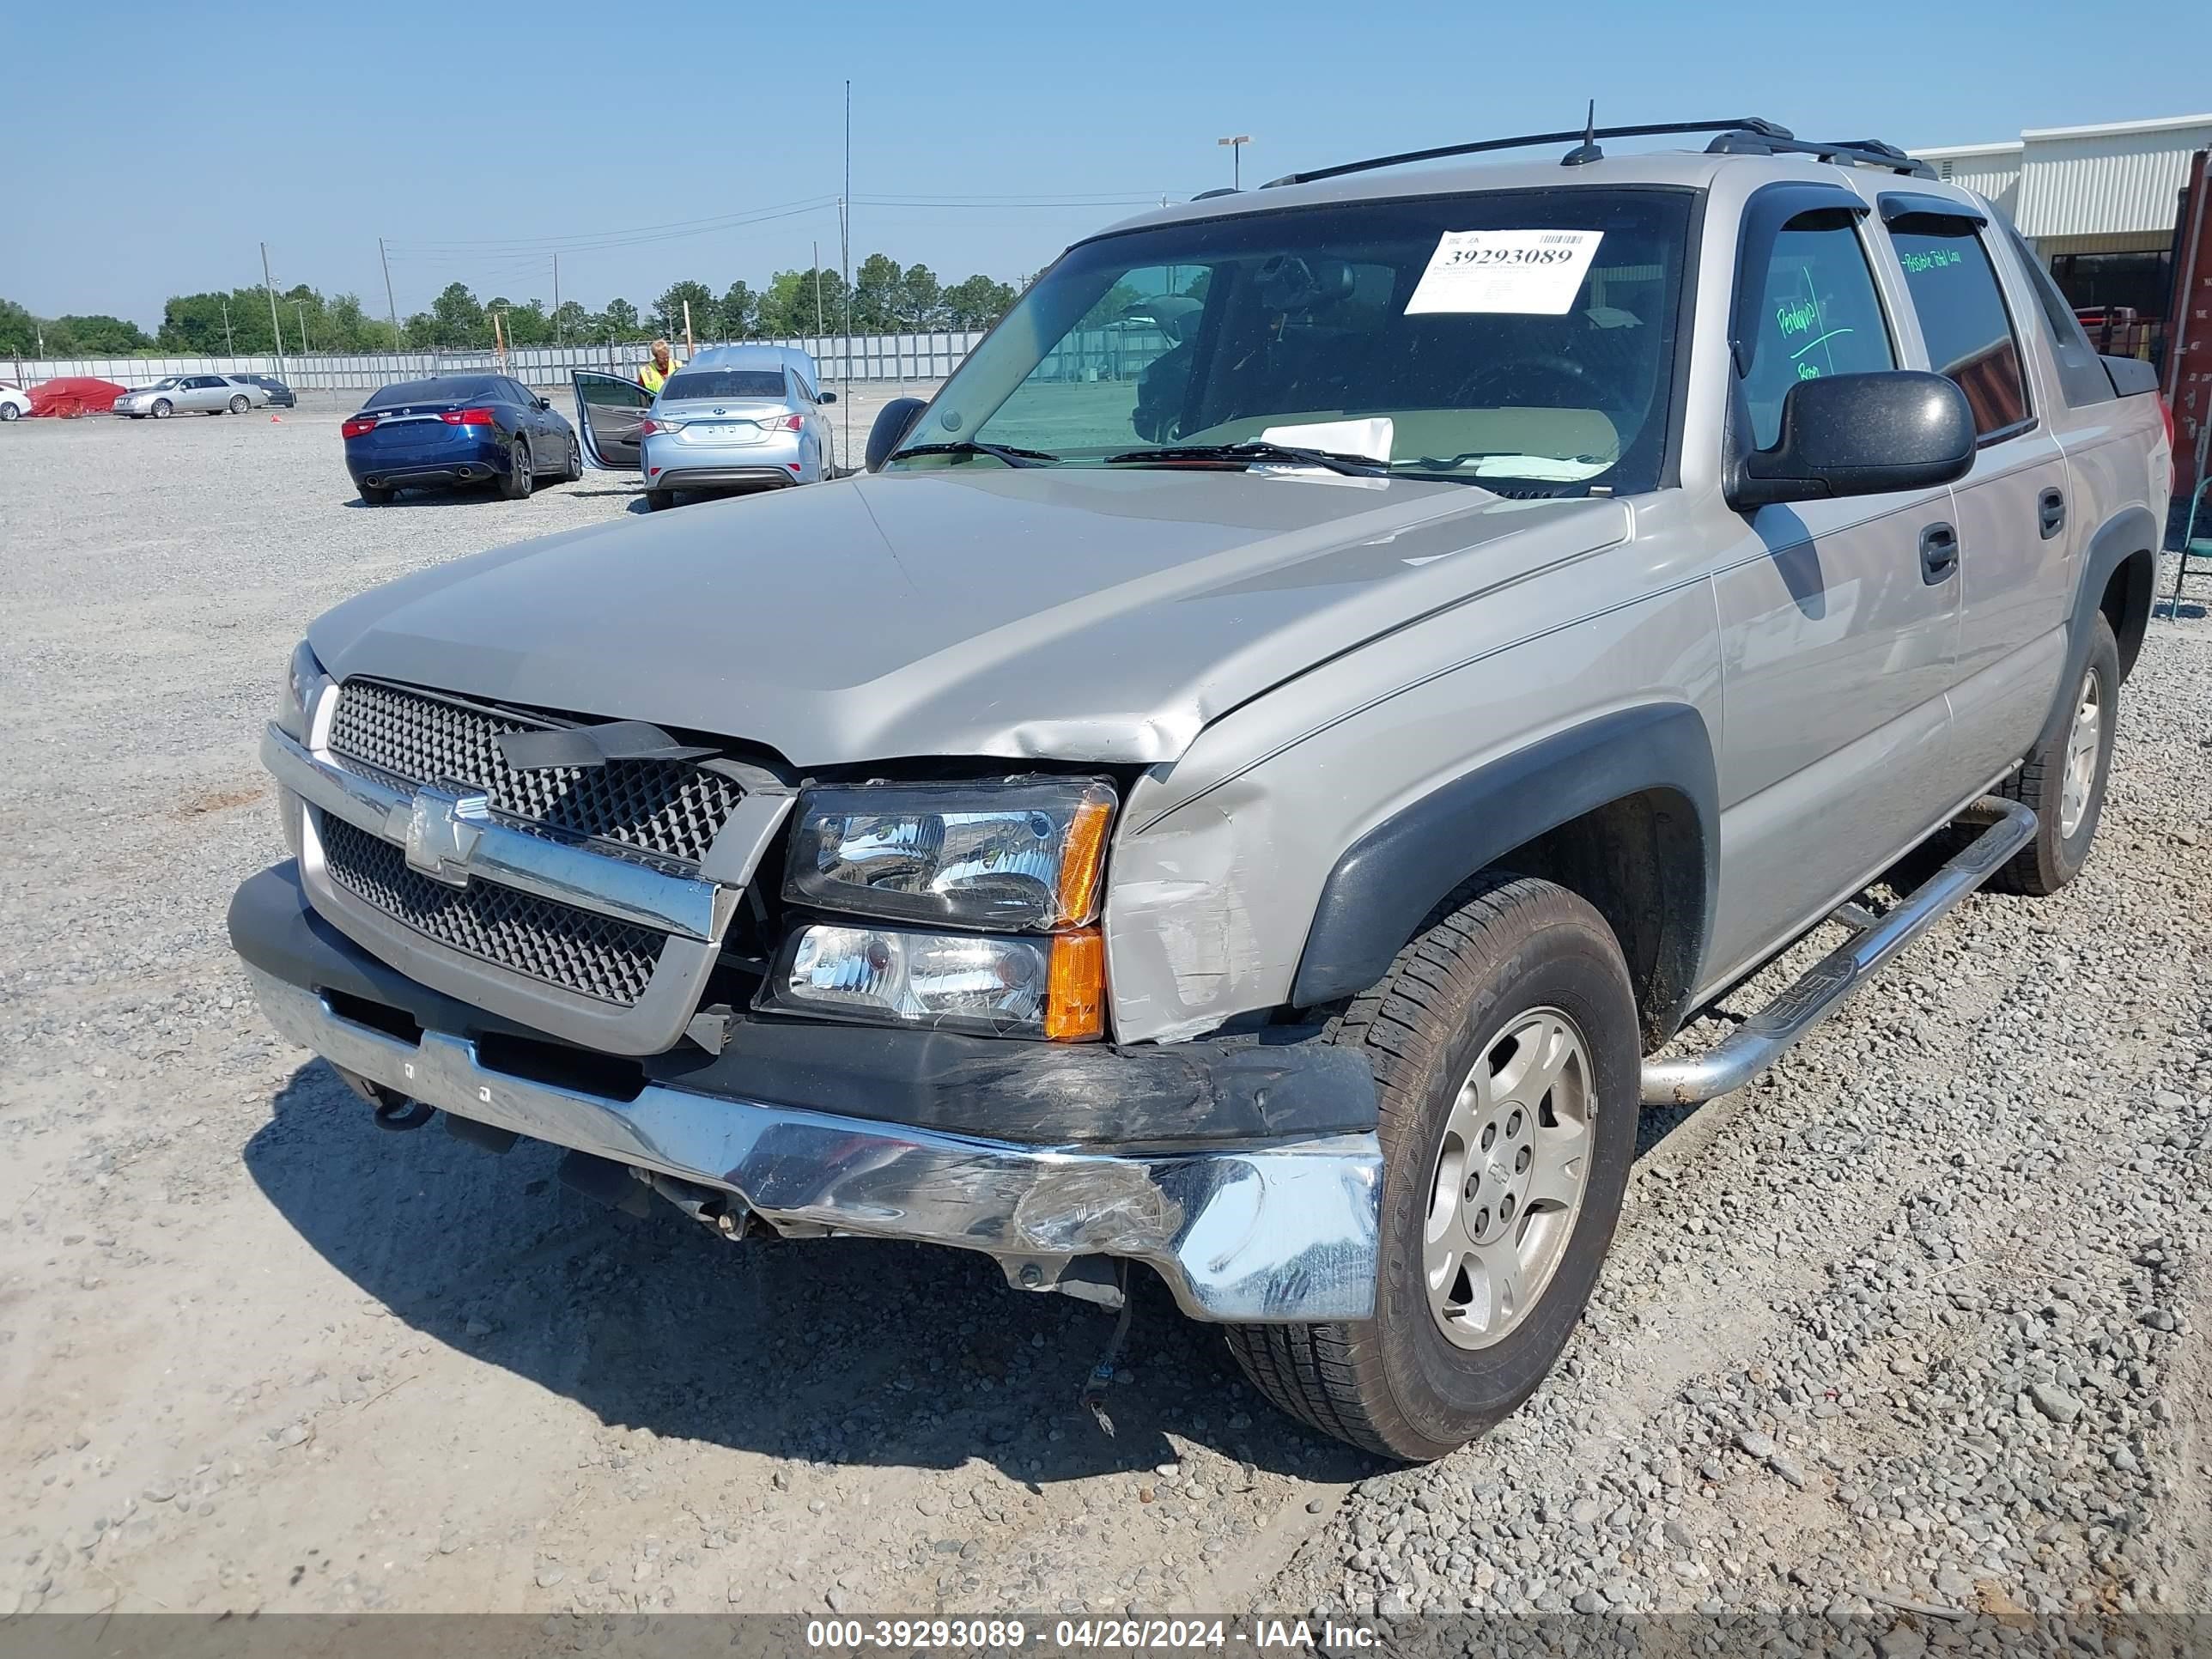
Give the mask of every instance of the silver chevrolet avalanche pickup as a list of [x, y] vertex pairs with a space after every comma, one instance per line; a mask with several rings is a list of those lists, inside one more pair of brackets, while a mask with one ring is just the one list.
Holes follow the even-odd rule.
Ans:
[[[331, 1063], [388, 1127], [428, 1121], [497, 1151], [526, 1136], [567, 1148], [564, 1177], [635, 1208], [658, 1194], [720, 1233], [918, 1240], [988, 1253], [1012, 1285], [1124, 1307], [1132, 1261], [1151, 1267], [1188, 1316], [1218, 1323], [1254, 1384], [1306, 1423], [1393, 1458], [1439, 1457], [1515, 1409], [1558, 1356], [1601, 1270], [1646, 1103], [1691, 1103], [1738, 1087], [1977, 885], [2048, 895], [2078, 872], [2095, 836], [2122, 690], [2147, 623], [2172, 447], [2145, 365], [2101, 358], [2000, 212], [1884, 143], [1814, 143], [1747, 120], [1543, 135], [1348, 165], [1148, 213], [1070, 247], [933, 398], [884, 410], [862, 476], [805, 489], [573, 532], [447, 563], [352, 599], [311, 624], [264, 741], [293, 856], [239, 890], [228, 924], [270, 1020]], [[1689, 1021], [1825, 922], [1844, 940], [1711, 1048], [1671, 1043]], [[1601, 138], [1715, 134], [1703, 150], [1606, 155]], [[1530, 162], [1402, 165], [1577, 139]]]

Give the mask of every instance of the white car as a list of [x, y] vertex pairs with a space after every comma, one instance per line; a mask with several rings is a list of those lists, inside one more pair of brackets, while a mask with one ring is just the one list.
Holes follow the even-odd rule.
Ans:
[[27, 391], [12, 382], [0, 381], [0, 422], [11, 422], [31, 414], [31, 402]]
[[201, 374], [167, 377], [147, 387], [134, 389], [118, 398], [112, 409], [115, 415], [137, 418], [166, 419], [173, 413], [241, 414], [268, 404], [270, 393], [259, 386], [220, 375]]

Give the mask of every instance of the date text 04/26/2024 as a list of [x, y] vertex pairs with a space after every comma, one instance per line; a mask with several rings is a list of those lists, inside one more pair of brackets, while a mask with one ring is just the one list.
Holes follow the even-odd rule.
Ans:
[[805, 1645], [817, 1652], [852, 1652], [941, 1648], [969, 1651], [999, 1650], [1053, 1653], [1200, 1650], [1310, 1651], [1316, 1648], [1379, 1651], [1378, 1632], [1368, 1625], [1294, 1619], [1257, 1619], [1233, 1621], [1224, 1618], [1065, 1618], [1048, 1623], [1006, 1618], [833, 1619], [809, 1620], [805, 1627]]

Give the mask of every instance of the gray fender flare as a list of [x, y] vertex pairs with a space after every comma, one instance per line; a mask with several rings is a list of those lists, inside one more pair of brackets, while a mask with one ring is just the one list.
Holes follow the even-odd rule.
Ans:
[[[1339, 858], [1324, 884], [1293, 983], [1292, 1001], [1306, 1008], [1356, 994], [1381, 980], [1402, 947], [1443, 900], [1471, 877], [1535, 837], [1598, 808], [1643, 795], [1662, 803], [1654, 820], [1675, 873], [1662, 927], [1672, 938], [1660, 977], [1677, 1003], [1694, 983], [1709, 939], [1717, 867], [1718, 793], [1713, 745], [1703, 716], [1688, 704], [1670, 702], [1620, 710], [1558, 732], [1445, 783], [1370, 829]], [[1672, 1030], [1680, 1006], [1654, 1012]]]
[[[2072, 691], [2085, 671], [2094, 621], [2113, 573], [2128, 559], [2141, 553], [2154, 562], [2154, 568], [2145, 587], [2142, 622], [2147, 623], [2151, 592], [2155, 583], [2154, 563], [2162, 538], [2161, 528], [2148, 508], [2136, 504], [2116, 513], [2095, 531], [2086, 552], [2069, 621], [2067, 658], [2038, 747], [2060, 742], [2075, 707]], [[2123, 678], [2133, 664], [2125, 639], [2122, 642]]]

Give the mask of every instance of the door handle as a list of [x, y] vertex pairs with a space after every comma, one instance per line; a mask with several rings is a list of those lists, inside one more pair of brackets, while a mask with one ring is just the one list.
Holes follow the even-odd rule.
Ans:
[[2064, 526], [2066, 516], [2065, 501], [2062, 490], [2054, 488], [2044, 489], [2039, 498], [2040, 536], [2046, 540], [2057, 536]]
[[1919, 550], [1924, 583], [1934, 585], [1947, 580], [1957, 568], [1958, 544], [1955, 530], [1949, 523], [1938, 522], [1925, 526], [1919, 539]]

